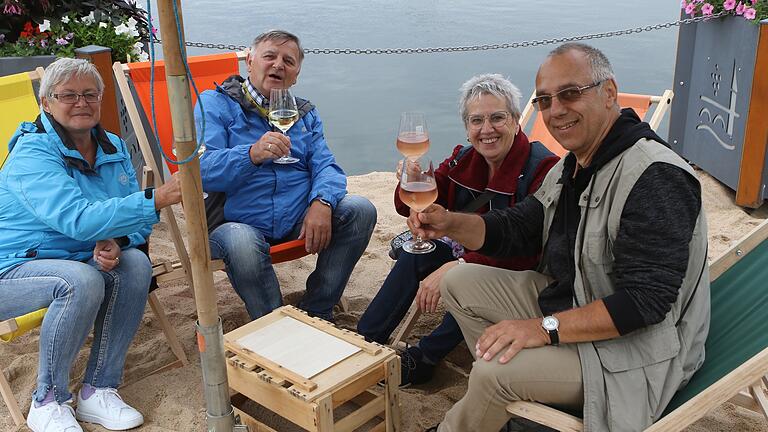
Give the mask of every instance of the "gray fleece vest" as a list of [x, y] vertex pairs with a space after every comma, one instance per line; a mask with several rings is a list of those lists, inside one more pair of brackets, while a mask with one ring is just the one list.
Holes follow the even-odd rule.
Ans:
[[[658, 419], [677, 389], [686, 383], [704, 361], [704, 344], [708, 332], [710, 315], [709, 274], [706, 264], [707, 248], [707, 225], [702, 207], [689, 246], [688, 268], [676, 301], [662, 322], [610, 340], [578, 344], [584, 385], [584, 431], [641, 431]], [[678, 166], [695, 177], [693, 170], [677, 155], [665, 146], [652, 140], [642, 139], [601, 168], [579, 198], [581, 217], [577, 233], [574, 257], [576, 269], [574, 287], [578, 304], [584, 305], [614, 293], [612, 246], [616, 238], [624, 205], [635, 183], [652, 163], [660, 162]], [[562, 159], [548, 174], [540, 189], [534, 195], [543, 205], [545, 214], [543, 240], [545, 245], [562, 187], [556, 183], [563, 173]], [[687, 303], [689, 307], [681, 320], [680, 316]]]

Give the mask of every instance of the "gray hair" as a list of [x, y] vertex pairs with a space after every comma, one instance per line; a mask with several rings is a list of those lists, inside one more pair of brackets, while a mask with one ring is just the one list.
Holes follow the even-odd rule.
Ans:
[[302, 62], [304, 57], [304, 50], [298, 37], [295, 35], [287, 31], [274, 29], [275, 30], [269, 30], [257, 36], [253, 41], [251, 45], [251, 52], [255, 51], [257, 46], [264, 41], [281, 41], [285, 42], [290, 41], [294, 42], [297, 46], [299, 51], [299, 62]]
[[570, 51], [577, 51], [583, 53], [587, 58], [591, 66], [591, 73], [593, 82], [602, 82], [609, 79], [615, 79], [615, 77], [611, 64], [603, 52], [596, 48], [586, 44], [573, 42], [560, 45], [548, 54], [548, 58], [564, 54]]
[[519, 89], [507, 79], [499, 74], [483, 74], [474, 76], [465, 82], [460, 88], [459, 111], [466, 128], [468, 117], [468, 104], [483, 94], [487, 94], [495, 96], [505, 101], [508, 110], [515, 120], [518, 121], [521, 115], [520, 102], [522, 95]]
[[87, 60], [83, 59], [65, 58], [60, 58], [49, 65], [46, 69], [39, 88], [38, 95], [41, 99], [44, 97], [49, 97], [57, 86], [75, 77], [89, 78], [93, 80], [99, 93], [103, 93], [104, 87], [104, 83], [100, 74], [96, 67]]

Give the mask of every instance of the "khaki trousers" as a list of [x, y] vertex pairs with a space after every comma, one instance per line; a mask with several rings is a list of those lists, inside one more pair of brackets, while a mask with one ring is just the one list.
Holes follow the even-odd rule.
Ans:
[[[583, 392], [581, 367], [576, 344], [565, 344], [558, 346], [547, 346], [523, 350], [506, 364], [497, 363], [499, 355], [489, 361], [476, 358], [470, 374], [467, 392], [447, 413], [439, 428], [438, 432], [498, 432], [511, 417], [506, 410], [506, 405], [512, 401], [523, 400], [536, 401], [561, 408], [581, 410], [583, 403]], [[503, 320], [526, 319], [542, 316], [537, 300], [539, 292], [551, 282], [551, 277], [532, 271], [514, 271], [473, 264], [462, 264], [451, 269], [443, 278], [441, 288], [442, 298], [447, 308], [460, 325], [468, 347], [474, 356], [476, 343], [486, 327]]]

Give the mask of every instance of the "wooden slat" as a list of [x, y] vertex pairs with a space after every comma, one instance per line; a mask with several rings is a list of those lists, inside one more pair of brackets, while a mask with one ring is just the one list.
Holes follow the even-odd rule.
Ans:
[[17, 330], [18, 329], [18, 325], [17, 324], [16, 319], [11, 319], [4, 321], [0, 322], [0, 335], [3, 335], [7, 333], [10, 333]]
[[749, 392], [759, 409], [758, 412], [762, 413], [764, 417], [768, 420], [768, 397], [765, 390], [762, 386], [760, 381], [749, 386]]
[[323, 432], [330, 432], [334, 430], [334, 424], [332, 400], [331, 394], [322, 398], [315, 404], [315, 427], [314, 431]]
[[188, 365], [189, 363], [183, 348], [179, 340], [176, 332], [167, 317], [161, 303], [157, 297], [156, 290], [148, 294], [148, 302], [155, 316], [158, 321], [172, 351], [177, 358], [182, 364], [184, 366]]
[[507, 411], [514, 416], [522, 417], [562, 432], [580, 432], [584, 429], [582, 421], [577, 417], [565, 413], [540, 403], [523, 401], [511, 402], [507, 407]]
[[736, 193], [736, 204], [755, 208], [762, 205], [764, 168], [768, 141], [768, 123], [766, 119], [768, 115], [768, 73], [768, 25], [760, 25], [753, 75], [749, 109], [746, 117], [744, 139], [739, 174], [739, 180]]
[[653, 96], [650, 98], [651, 102], [656, 104], [656, 106], [651, 117], [648, 121], [648, 123], [653, 130], [657, 130], [666, 113], [671, 106], [674, 95], [673, 91], [669, 89], [666, 89], [661, 97]]
[[731, 247], [723, 253], [713, 262], [709, 265], [710, 275], [710, 281], [714, 281], [738, 261], [745, 256], [768, 238], [768, 218], [738, 241]]
[[234, 411], [236, 416], [240, 417], [240, 424], [248, 426], [248, 432], [279, 432], [264, 424], [260, 422], [237, 407], [234, 407]]
[[384, 395], [380, 395], [343, 418], [336, 422], [334, 426], [333, 432], [352, 432], [384, 411], [385, 403], [384, 404], [385, 397]]
[[415, 326], [421, 314], [421, 312], [415, 300], [410, 307], [406, 315], [402, 324], [396, 333], [390, 344], [393, 349], [397, 349], [400, 343], [404, 342]]
[[396, 432], [401, 430], [400, 406], [399, 391], [399, 385], [401, 381], [401, 375], [400, 358], [396, 356], [386, 362], [383, 366], [386, 373], [385, 388], [385, 424], [386, 432]]
[[17, 400], [14, 395], [10, 386], [4, 375], [4, 371], [0, 370], [0, 392], [15, 424], [19, 426], [25, 423], [25, 419], [22, 413]]
[[355, 381], [345, 386], [337, 391], [333, 392], [333, 404], [334, 408], [339, 406], [350, 400], [354, 399], [359, 395], [385, 378], [385, 377], [381, 368], [375, 368], [359, 378]]
[[382, 352], [382, 347], [378, 345], [367, 342], [358, 334], [342, 329], [337, 328], [333, 324], [321, 319], [310, 317], [304, 312], [298, 309], [290, 307], [282, 310], [284, 314], [334, 336], [360, 348], [367, 353], [371, 355], [377, 355]]
[[304, 377], [295, 372], [288, 369], [279, 364], [244, 347], [235, 341], [229, 341], [226, 347], [239, 355], [239, 356], [255, 363], [274, 374], [284, 378], [305, 391], [310, 392], [317, 388], [317, 384], [310, 379]]
[[756, 382], [760, 381], [768, 368], [768, 347], [713, 384], [661, 419], [646, 431], [651, 432], [658, 432], [674, 430], [680, 430], [696, 421], [705, 415], [712, 409], [727, 401], [738, 394], [740, 390], [747, 387]]

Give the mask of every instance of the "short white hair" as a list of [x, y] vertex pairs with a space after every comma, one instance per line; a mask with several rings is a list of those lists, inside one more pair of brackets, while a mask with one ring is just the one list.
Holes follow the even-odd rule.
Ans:
[[99, 93], [103, 93], [104, 87], [104, 83], [100, 74], [95, 66], [87, 60], [83, 59], [65, 58], [60, 58], [49, 65], [46, 69], [39, 88], [38, 95], [41, 99], [44, 97], [50, 97], [56, 87], [74, 77], [78, 77], [89, 78], [93, 80]]
[[510, 114], [512, 115], [516, 122], [521, 116], [520, 102], [522, 95], [519, 89], [507, 79], [499, 74], [483, 74], [474, 76], [465, 82], [460, 89], [459, 109], [461, 117], [466, 128], [468, 119], [468, 104], [483, 94], [487, 94], [495, 96], [504, 101]]

